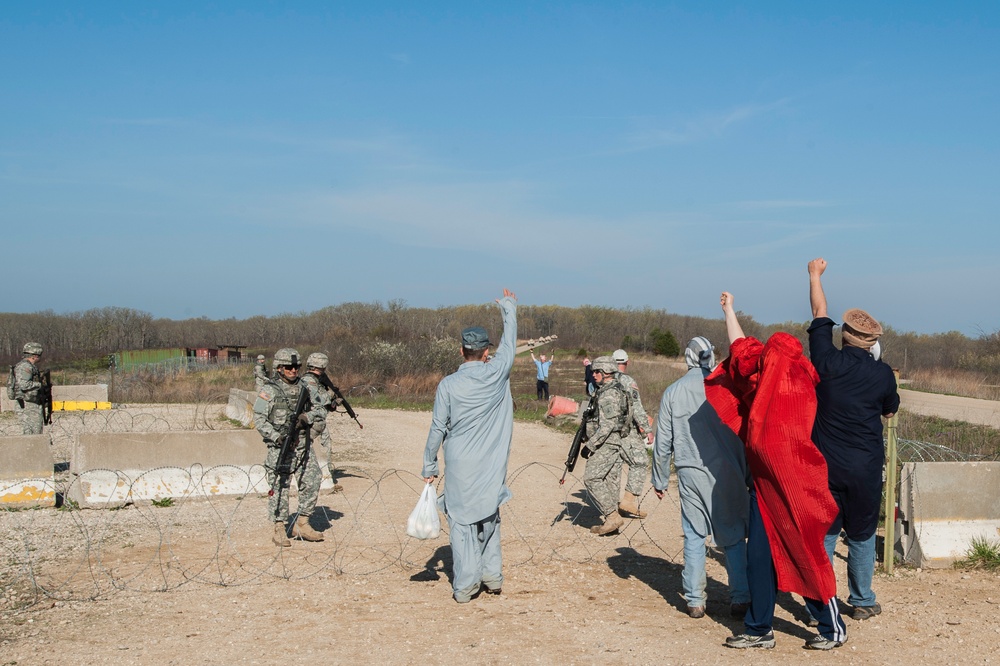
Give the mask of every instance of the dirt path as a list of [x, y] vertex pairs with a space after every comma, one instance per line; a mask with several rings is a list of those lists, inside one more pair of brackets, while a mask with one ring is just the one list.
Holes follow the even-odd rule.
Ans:
[[[331, 418], [340, 464], [348, 468], [344, 494], [322, 496], [315, 523], [326, 528], [323, 544], [298, 543], [283, 552], [271, 546], [262, 496], [179, 503], [171, 507], [134, 506], [118, 511], [29, 511], [0, 514], [4, 599], [0, 600], [0, 664], [95, 664], [448, 663], [593, 663], [606, 664], [767, 663], [1000, 664], [1000, 576], [979, 572], [897, 570], [896, 576], [877, 578], [876, 589], [885, 612], [867, 623], [848, 621], [849, 643], [834, 654], [808, 654], [801, 645], [813, 631], [804, 627], [801, 601], [781, 594], [776, 621], [777, 648], [751, 654], [726, 649], [721, 643], [742, 624], [729, 617], [722, 564], [710, 557], [708, 617], [695, 621], [684, 615], [680, 584], [681, 544], [676, 488], [661, 502], [648, 492], [641, 505], [651, 513], [645, 521], [632, 521], [619, 536], [600, 538], [588, 533], [597, 516], [584, 506], [577, 478], [560, 487], [557, 480], [569, 438], [540, 425], [517, 423], [509, 478], [514, 497], [502, 513], [506, 581], [503, 594], [459, 606], [450, 599], [448, 535], [426, 543], [404, 536], [405, 520], [420, 491], [419, 466], [430, 414], [368, 410], [362, 432], [347, 419]], [[31, 581], [45, 587], [49, 594], [28, 609], [18, 608], [32, 594]], [[838, 579], [845, 586], [845, 563], [837, 558]]]
[[929, 393], [900, 389], [901, 408], [911, 412], [927, 416], [936, 416], [951, 420], [986, 425], [1000, 429], [1000, 402], [996, 401]]

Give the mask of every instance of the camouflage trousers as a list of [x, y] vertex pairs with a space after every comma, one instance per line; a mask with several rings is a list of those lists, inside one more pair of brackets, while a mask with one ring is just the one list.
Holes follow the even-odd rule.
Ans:
[[43, 422], [42, 405], [24, 400], [21, 408], [21, 401], [15, 401], [17, 415], [22, 427], [22, 435], [35, 435], [42, 434], [43, 430]]
[[326, 421], [313, 424], [311, 428], [311, 441], [323, 452], [319, 457], [324, 458], [332, 480], [336, 480], [335, 473], [335, 467], [332, 452], [332, 442], [328, 431]]
[[646, 482], [650, 477], [650, 459], [645, 446], [645, 439], [634, 429], [622, 444], [622, 457], [629, 468], [627, 476], [626, 490], [637, 496], [641, 496], [644, 490]]
[[622, 465], [625, 461], [623, 448], [627, 442], [619, 439], [613, 443], [610, 437], [587, 461], [584, 477], [584, 484], [588, 491], [590, 497], [603, 517], [616, 511], [620, 497], [620, 486]]
[[316, 505], [322, 480], [321, 470], [306, 440], [302, 438], [298, 443], [295, 450], [292, 467], [293, 471], [292, 475], [284, 475], [275, 484], [275, 472], [281, 447], [268, 445], [265, 463], [266, 476], [269, 487], [274, 489], [274, 494], [269, 497], [268, 510], [270, 519], [275, 522], [286, 522], [289, 515], [289, 491], [291, 476], [297, 476], [298, 500], [298, 515], [305, 518], [311, 515]]

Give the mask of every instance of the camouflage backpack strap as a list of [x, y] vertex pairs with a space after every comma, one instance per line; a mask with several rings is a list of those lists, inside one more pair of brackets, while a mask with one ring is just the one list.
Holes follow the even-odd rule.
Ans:
[[612, 382], [609, 388], [616, 390], [622, 395], [626, 408], [623, 415], [620, 419], [617, 430], [622, 438], [626, 437], [630, 434], [632, 424], [634, 419], [633, 408], [633, 402], [628, 388], [616, 377]]

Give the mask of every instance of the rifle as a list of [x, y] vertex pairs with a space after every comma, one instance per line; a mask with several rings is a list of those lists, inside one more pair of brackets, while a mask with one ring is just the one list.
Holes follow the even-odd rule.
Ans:
[[[348, 415], [357, 422], [359, 428], [363, 429], [363, 425], [359, 420], [356, 414], [338, 387], [334, 385], [328, 376], [325, 371], [318, 375], [318, 379], [320, 383], [334, 394]], [[331, 406], [331, 411], [335, 410], [335, 402]]]
[[561, 486], [564, 485], [567, 473], [572, 472], [581, 453], [582, 445], [588, 441], [588, 437], [586, 433], [587, 422], [592, 418], [597, 408], [597, 392], [591, 396], [587, 406], [583, 412], [581, 422], [575, 434], [566, 459], [564, 472], [559, 482]]
[[52, 393], [51, 370], [47, 369], [41, 373], [41, 387], [39, 391], [39, 397], [41, 401], [43, 420], [43, 424], [48, 425], [52, 424], [53, 398]]
[[[274, 495], [276, 489], [280, 489], [282, 485], [294, 471], [292, 463], [300, 431], [299, 416], [312, 407], [307, 386], [301, 385], [294, 412], [290, 419], [287, 433], [283, 439], [275, 467], [275, 474], [272, 486], [268, 493], [269, 497]], [[305, 456], [309, 456], [310, 446], [310, 428], [303, 428], [305, 440]], [[280, 510], [280, 505], [276, 510]]]

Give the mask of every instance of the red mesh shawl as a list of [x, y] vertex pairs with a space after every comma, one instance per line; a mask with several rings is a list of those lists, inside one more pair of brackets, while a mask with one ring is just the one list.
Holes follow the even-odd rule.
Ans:
[[820, 378], [812, 365], [803, 355], [801, 343], [790, 334], [778, 332], [763, 345], [753, 337], [740, 338], [730, 346], [730, 355], [705, 381], [707, 398], [721, 418], [743, 441], [776, 571], [779, 589], [824, 602], [837, 594], [835, 576], [824, 547], [824, 536], [836, 517], [838, 509], [829, 491], [826, 462], [810, 438], [816, 411], [815, 387]]

